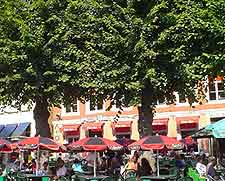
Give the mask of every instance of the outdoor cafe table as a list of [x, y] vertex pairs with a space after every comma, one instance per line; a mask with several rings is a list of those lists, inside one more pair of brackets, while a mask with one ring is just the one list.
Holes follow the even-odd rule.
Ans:
[[72, 181], [77, 181], [75, 180], [84, 181], [89, 181], [94, 180], [95, 181], [99, 181], [109, 176], [103, 175], [98, 175], [95, 177], [92, 175], [93, 176], [89, 175], [79, 175], [77, 176], [72, 176]]
[[26, 174], [26, 177], [28, 181], [42, 181], [44, 177], [45, 178], [51, 177], [53, 176], [43, 176], [32, 174]]
[[160, 176], [154, 175], [150, 175], [152, 176], [147, 176], [145, 177], [153, 181], [156, 180], [156, 181], [161, 180], [169, 180], [167, 181], [172, 180], [176, 180], [176, 176], [172, 175], [158, 175]]

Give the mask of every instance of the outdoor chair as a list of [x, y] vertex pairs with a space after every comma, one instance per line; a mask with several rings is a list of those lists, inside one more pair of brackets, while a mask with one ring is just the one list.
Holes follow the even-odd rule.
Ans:
[[6, 181], [6, 177], [4, 176], [0, 176], [0, 181]]
[[108, 177], [107, 177], [101, 180], [102, 181], [118, 181], [116, 177], [112, 177], [110, 176]]
[[160, 168], [159, 173], [161, 175], [169, 175], [170, 173], [169, 169], [164, 168]]
[[53, 181], [70, 181], [72, 179], [65, 177], [61, 176], [60, 178], [56, 179], [55, 180], [54, 178], [49, 180]]
[[193, 179], [191, 177], [187, 176], [183, 177], [179, 177], [181, 178], [177, 179], [177, 181], [193, 181]]
[[66, 177], [61, 177], [57, 180], [60, 181], [70, 181], [70, 178]]
[[41, 180], [44, 181], [50, 181], [51, 179], [51, 178], [47, 176], [43, 176]]
[[85, 174], [81, 173], [82, 172], [73, 172], [75, 173], [71, 176], [71, 180], [74, 181], [80, 181], [80, 178], [79, 177]]
[[137, 179], [137, 177], [128, 177], [124, 180], [127, 181], [136, 181]]
[[126, 170], [122, 173], [122, 175], [124, 179], [132, 177], [136, 177], [137, 173], [136, 170], [130, 169]]
[[176, 166], [176, 160], [170, 160], [169, 163], [170, 166]]
[[28, 179], [25, 174], [21, 173], [22, 172], [17, 172], [15, 178], [16, 181], [27, 181]]
[[147, 176], [142, 176], [142, 178], [141, 176], [139, 180], [142, 181], [153, 181]]

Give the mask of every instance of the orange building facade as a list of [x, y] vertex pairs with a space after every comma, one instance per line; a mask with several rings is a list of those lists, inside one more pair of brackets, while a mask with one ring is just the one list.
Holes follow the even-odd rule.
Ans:
[[[54, 108], [53, 113], [53, 133], [54, 139], [62, 143], [69, 143], [84, 137], [97, 135], [114, 140], [118, 138], [125, 137], [137, 140], [139, 139], [138, 126], [138, 122], [139, 116], [137, 107], [124, 108], [120, 115], [117, 117], [119, 109], [113, 106], [110, 111], [105, 111], [109, 105], [109, 102], [93, 103], [90, 100], [84, 104], [78, 101], [69, 105], [64, 106], [60, 109], [58, 108]], [[153, 122], [153, 132], [156, 133], [166, 135], [173, 137], [181, 138], [192, 134], [192, 133], [209, 124], [225, 117], [225, 99], [224, 92], [221, 80], [217, 80], [212, 83], [208, 83], [207, 87], [206, 96], [207, 102], [201, 105], [194, 103], [191, 107], [187, 101], [175, 93], [176, 101], [173, 105], [167, 105], [160, 102], [156, 107], [156, 111]], [[202, 145], [203, 148], [209, 145]]]

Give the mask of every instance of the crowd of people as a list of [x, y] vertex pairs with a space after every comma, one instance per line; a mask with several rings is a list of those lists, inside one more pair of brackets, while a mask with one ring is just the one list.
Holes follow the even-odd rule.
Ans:
[[[13, 172], [20, 171], [28, 172], [39, 175], [44, 176], [52, 176], [56, 178], [63, 176], [70, 176], [77, 172], [82, 173], [93, 172], [93, 167], [96, 166], [97, 171], [102, 173], [111, 174], [122, 174], [127, 170], [131, 170], [135, 171], [136, 175], [140, 177], [143, 176], [148, 176], [156, 174], [156, 156], [153, 152], [149, 151], [135, 151], [133, 154], [124, 152], [123, 153], [110, 151], [112, 152], [99, 153], [96, 158], [96, 153], [92, 152], [86, 154], [85, 156], [78, 153], [74, 159], [69, 161], [64, 157], [60, 154], [56, 160], [53, 166], [49, 164], [49, 156], [45, 155], [38, 161], [32, 158], [30, 161], [26, 160], [22, 163], [19, 159], [11, 160], [4, 164], [0, 156], [0, 175], [3, 175], [7, 173], [7, 169], [9, 169]], [[182, 154], [177, 153], [174, 151], [165, 153], [161, 153], [162, 155], [157, 155], [158, 158], [167, 158], [175, 160], [175, 166], [178, 170], [182, 170], [184, 171], [187, 166], [191, 166], [196, 169], [200, 176], [209, 176], [216, 179], [216, 172], [215, 170], [216, 160], [213, 156], [208, 159], [205, 154], [200, 155], [192, 154], [191, 156], [187, 157]], [[94, 163], [96, 160], [96, 164]]]

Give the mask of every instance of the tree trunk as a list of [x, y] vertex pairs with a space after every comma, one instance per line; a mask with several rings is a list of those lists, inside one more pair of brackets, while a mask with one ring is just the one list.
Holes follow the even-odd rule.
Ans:
[[36, 125], [36, 135], [39, 135], [43, 137], [49, 137], [50, 139], [51, 135], [49, 126], [48, 121], [50, 114], [48, 109], [48, 105], [49, 106], [46, 98], [42, 96], [38, 96], [37, 98], [36, 96], [35, 107], [33, 111], [33, 115]]
[[153, 131], [152, 129], [153, 115], [154, 108], [153, 105], [153, 90], [152, 86], [150, 82], [146, 82], [143, 89], [142, 88], [141, 102], [141, 106], [139, 109], [139, 129], [141, 137], [149, 135], [152, 135]]

